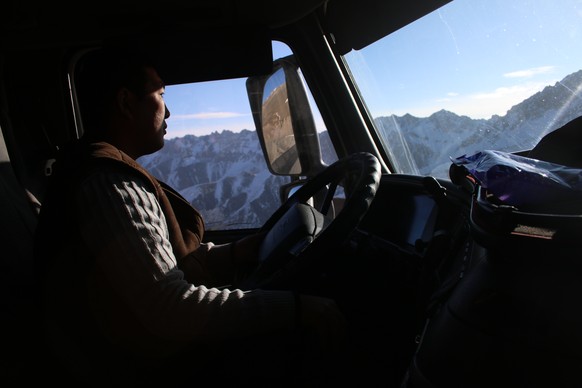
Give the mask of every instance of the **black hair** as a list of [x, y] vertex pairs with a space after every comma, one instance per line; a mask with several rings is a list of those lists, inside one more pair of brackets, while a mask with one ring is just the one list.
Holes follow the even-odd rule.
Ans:
[[81, 117], [85, 134], [97, 135], [106, 125], [107, 118], [118, 90], [125, 87], [138, 95], [145, 95], [147, 79], [145, 69], [149, 67], [156, 69], [156, 64], [145, 52], [136, 50], [116, 48], [105, 48], [89, 52], [80, 59], [75, 69], [75, 88], [79, 104]]

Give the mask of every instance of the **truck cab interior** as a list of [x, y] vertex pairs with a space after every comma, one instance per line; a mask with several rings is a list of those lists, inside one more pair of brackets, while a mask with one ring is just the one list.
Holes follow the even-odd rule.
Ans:
[[[401, 39], [420, 20], [434, 20], [417, 35], [408, 35], [403, 45], [384, 52], [388, 61], [422, 62], [421, 43], [442, 32], [457, 58], [463, 53], [462, 43], [449, 18], [465, 16], [452, 7], [466, 5], [467, 0], [278, 0], [169, 0], [152, 4], [135, 1], [53, 2], [7, 0], [0, 5], [0, 298], [2, 342], [0, 376], [3, 386], [40, 384], [49, 365], [39, 322], [32, 242], [52, 164], [60, 149], [83, 136], [83, 121], [76, 90], [78, 65], [104, 47], [139, 47], [159, 59], [160, 73], [169, 91], [241, 80], [250, 125], [239, 134], [252, 136], [260, 163], [271, 178], [264, 184], [277, 206], [242, 221], [242, 202], [252, 203], [249, 189], [229, 201], [230, 209], [210, 209], [207, 216], [218, 215], [205, 236], [215, 243], [230, 242], [261, 229], [269, 233], [261, 250], [261, 267], [237, 286], [241, 288], [289, 288], [335, 298], [349, 320], [352, 351], [348, 363], [358, 385], [407, 388], [440, 387], [576, 387], [581, 385], [582, 342], [579, 297], [582, 293], [582, 267], [577, 253], [582, 213], [579, 203], [580, 123], [574, 119], [582, 115], [582, 78], [575, 83], [576, 73], [553, 77], [555, 85], [533, 90], [530, 98], [486, 119], [435, 110], [423, 132], [403, 129], [424, 119], [422, 114], [391, 113], [406, 83], [386, 66], [389, 90], [362, 75], [370, 71], [363, 59], [375, 45], [387, 38]], [[509, 137], [512, 145], [500, 151], [531, 161], [532, 166], [568, 174], [567, 187], [574, 197], [562, 206], [523, 206], [505, 203], [479, 175], [454, 157], [500, 148]], [[212, 132], [167, 139], [164, 158], [207, 157], [207, 153], [184, 154], [187, 140], [211, 141], [237, 132]], [[568, 16], [580, 25], [580, 2], [562, 1], [547, 6], [559, 17]], [[155, 156], [142, 162], [164, 181], [176, 174], [163, 172], [170, 160]], [[582, 42], [582, 30], [568, 19], [561, 24], [574, 44]], [[538, 44], [548, 30], [540, 4], [527, 4], [539, 19]], [[517, 183], [525, 170], [506, 166], [494, 172]], [[459, 79], [461, 62], [442, 64], [424, 62], [425, 68], [446, 67]], [[538, 75], [555, 70], [529, 57], [523, 59]], [[191, 205], [204, 207], [202, 190], [191, 185], [183, 189], [194, 194]], [[182, 181], [203, 171], [199, 166], [180, 169]], [[547, 190], [546, 179], [532, 185], [526, 195]], [[482, 33], [490, 35], [517, 27], [501, 24]], [[57, 381], [67, 382], [76, 373], [62, 369]], [[394, 100], [371, 100], [379, 92], [390, 94]], [[205, 183], [206, 193], [215, 193], [218, 181]], [[480, 100], [465, 99], [466, 105], [484, 105], [485, 94]], [[568, 89], [562, 106], [557, 87]], [[487, 6], [500, 12], [504, 2], [493, 2]], [[518, 90], [499, 86], [497, 96]], [[493, 52], [478, 58], [503, 61]], [[485, 82], [491, 81], [476, 67], [473, 72]], [[505, 80], [524, 75], [507, 70]], [[451, 134], [455, 124], [469, 133]], [[447, 153], [442, 160], [434, 156], [439, 149]], [[549, 54], [539, 49], [541, 57], [551, 62]], [[510, 132], [520, 124], [527, 132]], [[557, 56], [568, 56], [550, 44]], [[434, 84], [420, 84], [429, 93]], [[459, 99], [459, 94], [449, 93], [448, 100]], [[434, 46], [433, 58], [442, 55]], [[538, 96], [543, 105], [532, 105]]]

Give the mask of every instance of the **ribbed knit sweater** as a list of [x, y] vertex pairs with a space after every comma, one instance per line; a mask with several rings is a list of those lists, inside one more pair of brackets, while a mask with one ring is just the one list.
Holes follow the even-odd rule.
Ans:
[[294, 330], [295, 322], [294, 297], [289, 291], [244, 291], [229, 288], [237, 266], [237, 258], [232, 256], [228, 244], [219, 246], [203, 241], [204, 225], [200, 214], [180, 195], [155, 178], [130, 157], [109, 143], [80, 144], [57, 162], [40, 216], [35, 249], [36, 260], [41, 263], [40, 276], [43, 282], [48, 325], [57, 336], [70, 337], [82, 346], [113, 347], [141, 355], [163, 355], [196, 343], [206, 344], [251, 336], [259, 333]]

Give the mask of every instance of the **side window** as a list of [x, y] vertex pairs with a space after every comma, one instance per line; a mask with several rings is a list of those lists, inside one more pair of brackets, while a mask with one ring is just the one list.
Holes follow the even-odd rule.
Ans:
[[[164, 98], [171, 115], [167, 121], [168, 126], [164, 147], [157, 153], [140, 158], [139, 162], [155, 176], [178, 190], [203, 216], [208, 230], [259, 228], [281, 204], [279, 188], [290, 182], [290, 177], [273, 175], [268, 171], [255, 128], [245, 84], [246, 78], [197, 83], [167, 86]], [[317, 123], [321, 146], [327, 156], [327, 161], [337, 159], [315, 105], [311, 106]], [[274, 59], [292, 54], [289, 47], [279, 42], [273, 42]]]

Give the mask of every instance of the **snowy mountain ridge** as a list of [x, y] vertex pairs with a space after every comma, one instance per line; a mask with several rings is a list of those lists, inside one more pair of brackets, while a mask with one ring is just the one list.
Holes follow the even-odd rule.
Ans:
[[[489, 119], [474, 119], [443, 110], [424, 118], [408, 115], [379, 117], [375, 119], [378, 130], [386, 141], [385, 145], [394, 156], [396, 171], [447, 178], [450, 158], [489, 149], [513, 152], [532, 148], [545, 134], [582, 115], [582, 74], [581, 70], [546, 88], [513, 107], [503, 116], [493, 116]], [[274, 176], [268, 171], [256, 133], [247, 129], [237, 133], [225, 130], [204, 136], [189, 135], [167, 140], [163, 149], [154, 154], [140, 158], [141, 164], [154, 175], [175, 188], [204, 215], [208, 229], [230, 229], [260, 227], [280, 204], [279, 187], [290, 180], [286, 177]], [[328, 136], [326, 131], [319, 136], [324, 160], [329, 163], [334, 160], [329, 151], [333, 149]]]

